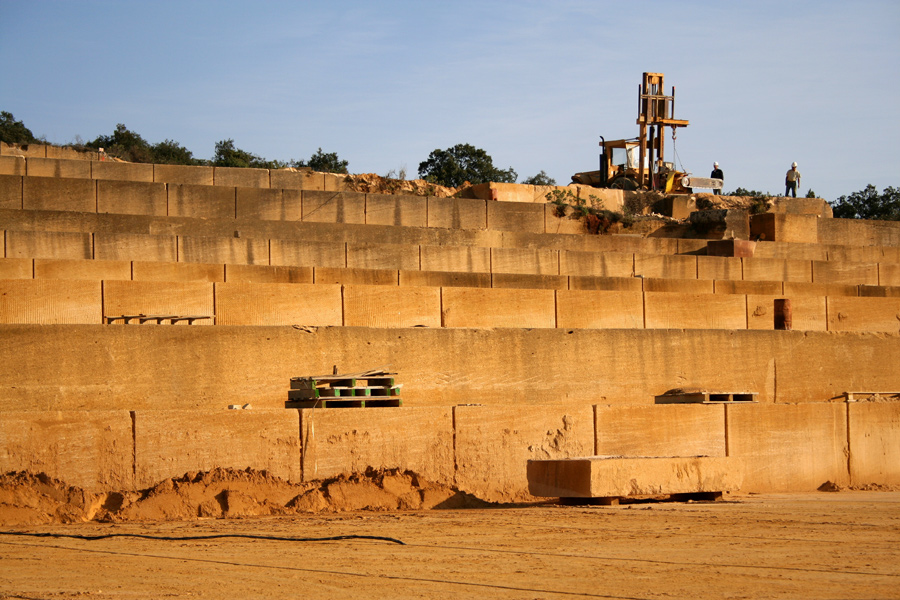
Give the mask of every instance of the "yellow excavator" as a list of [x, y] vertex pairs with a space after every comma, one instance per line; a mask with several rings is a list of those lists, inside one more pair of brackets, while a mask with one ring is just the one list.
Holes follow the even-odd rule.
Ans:
[[638, 113], [639, 137], [608, 141], [601, 136], [600, 170], [581, 172], [572, 176], [572, 182], [596, 187], [629, 190], [655, 190], [667, 193], [691, 193], [693, 188], [722, 189], [722, 179], [695, 178], [690, 174], [675, 169], [674, 163], [665, 161], [665, 129], [671, 127], [673, 142], [678, 128], [687, 126], [689, 121], [674, 118], [675, 89], [673, 85], [671, 95], [664, 95], [664, 75], [660, 73], [645, 73], [638, 91]]

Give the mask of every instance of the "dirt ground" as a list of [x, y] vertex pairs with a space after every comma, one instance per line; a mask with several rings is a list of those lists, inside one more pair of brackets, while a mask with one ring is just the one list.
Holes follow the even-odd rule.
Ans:
[[[469, 509], [324, 512], [281, 516], [175, 521], [4, 526], [0, 541], [0, 598], [116, 598], [143, 599], [173, 597], [221, 598], [306, 597], [337, 599], [361, 598], [476, 598], [543, 599], [573, 597], [598, 598], [900, 598], [900, 492], [846, 491], [805, 494], [735, 496], [716, 503], [657, 502], [606, 506], [518, 505]], [[204, 540], [117, 537], [93, 540], [12, 535], [8, 532], [78, 535], [136, 534], [173, 538], [219, 534], [246, 536]], [[378, 536], [385, 539], [356, 538], [318, 541], [266, 539], [275, 537], [316, 538], [339, 536]]]

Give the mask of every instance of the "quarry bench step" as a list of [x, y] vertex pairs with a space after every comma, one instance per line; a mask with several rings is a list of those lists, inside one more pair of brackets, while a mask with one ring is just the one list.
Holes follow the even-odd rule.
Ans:
[[716, 502], [724, 499], [724, 493], [720, 491], [718, 492], [707, 492], [668, 494], [657, 495], [593, 497], [589, 498], [567, 497], [560, 498], [560, 504], [573, 506], [584, 505], [616, 506], [623, 502], [627, 503], [635, 501], [662, 500], [668, 500], [678, 502]]
[[846, 402], [850, 402], [885, 401], [892, 402], [900, 401], [900, 391], [855, 391], [853, 392], [845, 392], [844, 394]]
[[289, 400], [285, 402], [285, 408], [363, 408], [386, 407], [398, 407], [402, 406], [402, 399], [398, 397], [392, 398], [371, 398], [367, 399], [335, 398], [331, 399], [325, 398], [297, 400]]
[[682, 390], [672, 390], [664, 394], [655, 396], [655, 404], [712, 404], [735, 403], [756, 403], [758, 394], [754, 392], [721, 392]]
[[130, 324], [132, 320], [136, 320], [141, 324], [151, 321], [156, 321], [157, 324], [162, 324], [163, 321], [169, 321], [170, 324], [175, 324], [182, 321], [187, 321], [189, 325], [193, 325], [194, 321], [213, 318], [211, 316], [201, 315], [154, 315], [139, 314], [135, 315], [129, 315], [109, 316], [105, 317], [106, 323], [111, 324], [118, 320], [122, 320], [124, 324]]

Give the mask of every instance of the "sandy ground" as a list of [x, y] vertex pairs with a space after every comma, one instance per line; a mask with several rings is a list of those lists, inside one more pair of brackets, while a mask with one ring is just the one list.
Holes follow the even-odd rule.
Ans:
[[208, 540], [163, 540], [123, 537], [95, 540], [0, 535], [0, 598], [246, 598], [308, 597], [321, 598], [478, 598], [543, 599], [573, 597], [598, 598], [900, 598], [900, 492], [822, 492], [813, 494], [736, 496], [717, 503], [656, 502], [615, 506], [534, 505], [452, 510], [376, 511], [146, 523], [90, 523], [3, 528], [7, 531], [87, 535], [136, 533], [155, 536], [181, 537], [215, 534], [294, 537], [381, 536], [401, 541], [358, 539], [327, 541], [292, 541], [239, 537]]

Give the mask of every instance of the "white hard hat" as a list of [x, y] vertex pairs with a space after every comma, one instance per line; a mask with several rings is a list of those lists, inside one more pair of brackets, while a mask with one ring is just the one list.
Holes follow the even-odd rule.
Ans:
[[719, 163], [718, 162], [714, 162], [714, 167], [718, 167], [719, 165]]
[[798, 166], [796, 162], [793, 162], [792, 164], [792, 168], [793, 166], [794, 168]]

